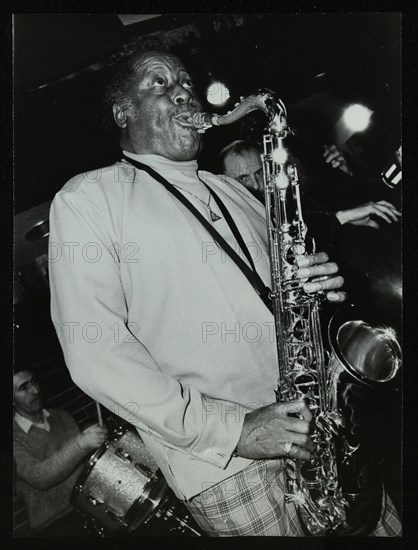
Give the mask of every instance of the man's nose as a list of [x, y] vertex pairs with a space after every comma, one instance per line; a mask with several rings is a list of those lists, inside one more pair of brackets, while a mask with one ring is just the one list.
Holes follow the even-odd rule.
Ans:
[[263, 190], [264, 188], [264, 182], [263, 175], [259, 174], [256, 174], [255, 176], [256, 186], [258, 190]]
[[192, 99], [193, 97], [191, 93], [182, 86], [177, 84], [174, 88], [173, 91], [172, 99], [175, 104], [178, 105], [185, 103], [189, 103]]
[[36, 394], [35, 395], [39, 394], [40, 390], [40, 389], [37, 383], [31, 383], [31, 389], [32, 393]]
[[256, 190], [256, 191], [260, 189], [260, 186], [257, 177], [253, 175], [250, 175], [249, 178], [249, 182], [251, 189]]

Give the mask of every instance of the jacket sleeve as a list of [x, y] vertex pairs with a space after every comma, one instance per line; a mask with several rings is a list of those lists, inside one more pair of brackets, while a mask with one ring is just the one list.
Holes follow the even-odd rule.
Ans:
[[50, 214], [49, 268], [51, 293], [51, 314], [72, 379], [87, 394], [138, 428], [144, 431], [164, 445], [177, 449], [221, 468], [225, 468], [239, 439], [245, 414], [240, 414], [238, 423], [235, 416], [222, 414], [228, 404], [202, 395], [197, 388], [187, 385], [161, 371], [146, 347], [130, 332], [128, 326], [129, 314], [121, 280], [118, 260], [112, 250], [110, 233], [105, 229], [112, 222], [81, 192], [62, 190], [54, 199]]
[[43, 460], [37, 458], [30, 446], [22, 437], [14, 437], [13, 446], [14, 457], [16, 462], [16, 473], [29, 484], [39, 490], [47, 490], [64, 481], [70, 476], [80, 463], [87, 453], [79, 446], [77, 437], [72, 438], [57, 451], [47, 458]]

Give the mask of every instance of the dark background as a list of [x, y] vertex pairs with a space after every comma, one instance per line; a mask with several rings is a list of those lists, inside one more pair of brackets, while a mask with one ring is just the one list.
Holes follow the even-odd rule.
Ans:
[[[120, 153], [112, 134], [103, 132], [101, 102], [108, 58], [128, 37], [156, 33], [191, 67], [199, 88], [203, 93], [211, 78], [225, 82], [231, 92], [231, 100], [217, 112], [229, 111], [238, 99], [262, 87], [272, 88], [288, 107], [289, 121], [298, 131], [302, 142], [316, 155], [324, 143], [331, 142], [330, 132], [341, 112], [341, 106], [351, 102], [360, 102], [374, 111], [371, 125], [364, 134], [357, 136], [363, 146], [365, 158], [360, 159], [369, 177], [381, 170], [388, 158], [400, 144], [400, 13], [310, 14], [180, 15], [163, 15], [137, 23], [123, 24], [117, 15], [18, 14], [14, 21], [14, 49], [15, 214], [52, 199], [67, 179], [77, 173], [112, 163]], [[200, 165], [216, 171], [215, 158], [221, 147], [234, 138], [251, 136], [251, 123], [246, 122], [207, 133]], [[215, 110], [206, 104], [205, 109]]]

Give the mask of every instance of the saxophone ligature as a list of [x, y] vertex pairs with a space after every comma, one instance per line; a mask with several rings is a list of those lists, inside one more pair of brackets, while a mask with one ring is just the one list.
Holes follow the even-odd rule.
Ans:
[[[350, 314], [337, 314], [330, 324], [329, 338], [331, 353], [325, 350], [321, 329], [320, 312], [323, 297], [320, 293], [308, 295], [294, 279], [297, 258], [307, 254], [307, 226], [304, 222], [297, 165], [290, 158], [283, 141], [293, 132], [288, 126], [286, 107], [270, 90], [261, 90], [240, 101], [233, 110], [225, 115], [197, 113], [190, 118], [190, 123], [199, 132], [204, 132], [209, 128], [233, 123], [253, 110], [260, 109], [265, 113], [268, 122], [263, 138], [263, 165], [267, 230], [270, 254], [272, 311], [274, 315], [279, 371], [276, 393], [279, 403], [305, 398], [314, 416], [312, 439], [314, 446], [311, 461], [283, 459], [287, 501], [294, 503], [308, 534], [316, 536], [363, 534], [374, 527], [370, 522], [363, 524], [353, 510], [365, 500], [358, 481], [361, 445], [352, 432], [350, 421], [342, 403], [341, 373], [348, 375], [350, 380], [372, 387], [393, 380], [401, 364], [401, 351], [394, 332], [384, 327], [374, 327], [354, 316], [352, 307], [348, 308]], [[377, 513], [365, 512], [378, 519], [381, 505], [381, 493], [365, 502], [375, 505]]]

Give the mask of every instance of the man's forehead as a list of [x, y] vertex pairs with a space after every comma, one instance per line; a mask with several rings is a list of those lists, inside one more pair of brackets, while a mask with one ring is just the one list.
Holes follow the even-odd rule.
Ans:
[[249, 157], [254, 158], [260, 158], [260, 153], [255, 149], [248, 149], [247, 151], [243, 151], [239, 153], [232, 151], [226, 155], [225, 160], [231, 159], [235, 162], [238, 160], [242, 161], [246, 161]]
[[152, 51], [144, 54], [139, 54], [137, 58], [133, 62], [133, 66], [136, 71], [140, 72], [150, 70], [154, 67], [161, 66], [165, 67], [168, 69], [177, 71], [182, 70], [187, 71], [180, 59], [173, 55], [168, 53], [162, 52]]
[[21, 371], [17, 373], [16, 373], [13, 378], [13, 384], [16, 388], [28, 381], [32, 379], [34, 375], [29, 371]]
[[237, 165], [237, 164], [241, 165], [254, 164], [254, 162], [260, 161], [260, 165], [261, 163], [260, 154], [254, 149], [249, 149], [248, 151], [241, 153], [232, 152], [226, 155], [224, 162], [225, 162], [225, 165], [233, 165], [231, 164]]

